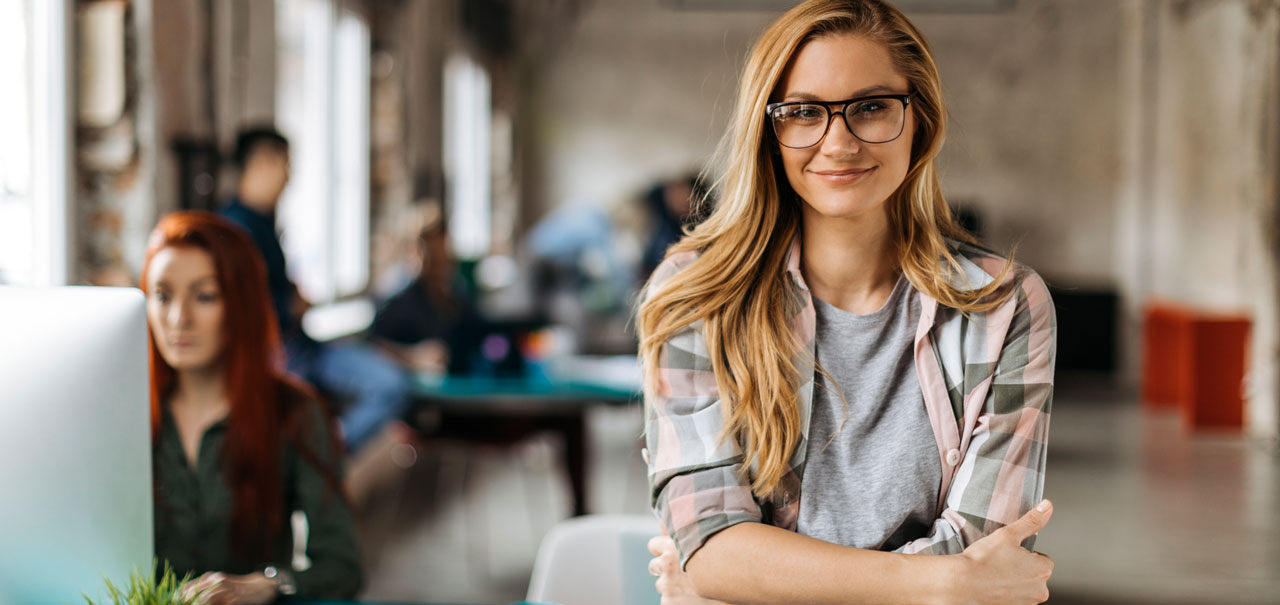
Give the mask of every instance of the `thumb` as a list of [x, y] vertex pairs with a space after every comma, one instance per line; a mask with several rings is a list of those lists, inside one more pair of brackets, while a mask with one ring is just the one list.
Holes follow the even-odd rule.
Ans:
[[1010, 534], [1020, 543], [1042, 530], [1047, 524], [1053, 513], [1052, 503], [1046, 499], [1041, 501], [1038, 505], [1016, 521], [1005, 528], [1006, 532]]

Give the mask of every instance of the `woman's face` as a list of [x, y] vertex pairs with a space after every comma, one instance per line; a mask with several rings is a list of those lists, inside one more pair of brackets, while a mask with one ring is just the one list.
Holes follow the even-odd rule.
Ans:
[[149, 325], [158, 349], [167, 364], [177, 371], [206, 370], [218, 364], [225, 344], [223, 328], [224, 307], [212, 256], [200, 247], [171, 247], [162, 248], [153, 256], [146, 276], [148, 291], [147, 309]]
[[[790, 148], [778, 145], [786, 176], [793, 189], [806, 202], [805, 216], [815, 214], [831, 218], [858, 218], [872, 212], [884, 212], [883, 202], [902, 184], [909, 166], [915, 123], [911, 107], [907, 106], [902, 134], [890, 142], [870, 144], [853, 137], [842, 114], [831, 118], [825, 138], [808, 148]], [[795, 56], [783, 76], [774, 102], [799, 101], [839, 101], [871, 95], [910, 93], [908, 80], [894, 69], [887, 49], [881, 44], [856, 35], [843, 34], [820, 37], [805, 44]]]

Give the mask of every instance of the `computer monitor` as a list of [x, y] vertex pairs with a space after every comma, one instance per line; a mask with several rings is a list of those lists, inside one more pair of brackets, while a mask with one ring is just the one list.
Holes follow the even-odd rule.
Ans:
[[105, 595], [103, 578], [125, 585], [132, 570], [149, 573], [153, 556], [152, 500], [146, 314], [143, 294], [137, 289], [73, 287], [47, 289], [0, 287], [0, 605], [83, 602], [82, 592], [95, 599]]

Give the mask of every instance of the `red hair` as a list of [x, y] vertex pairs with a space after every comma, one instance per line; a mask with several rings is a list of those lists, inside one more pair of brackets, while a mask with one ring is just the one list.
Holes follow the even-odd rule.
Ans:
[[[283, 436], [296, 446], [302, 455], [325, 475], [337, 493], [342, 494], [335, 474], [302, 440], [306, 404], [318, 401], [310, 389], [285, 373], [283, 352], [268, 289], [265, 267], [253, 240], [237, 226], [212, 212], [181, 211], [163, 217], [152, 232], [142, 270], [142, 290], [149, 295], [147, 276], [151, 261], [158, 252], [168, 247], [186, 247], [204, 250], [212, 257], [223, 304], [223, 381], [229, 404], [226, 441], [222, 455], [223, 472], [233, 495], [231, 546], [244, 555], [264, 555], [285, 523], [280, 462]], [[159, 437], [162, 410], [175, 387], [175, 372], [161, 356], [153, 335], [149, 330], [151, 381], [151, 431], [153, 445]], [[332, 418], [325, 406], [321, 405], [330, 430], [326, 437], [334, 451], [339, 453], [332, 427]]]

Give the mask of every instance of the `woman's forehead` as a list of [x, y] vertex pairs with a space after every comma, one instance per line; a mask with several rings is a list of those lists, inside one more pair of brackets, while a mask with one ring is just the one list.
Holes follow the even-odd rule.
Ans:
[[898, 73], [887, 48], [882, 44], [865, 37], [851, 34], [837, 34], [819, 37], [806, 43], [796, 52], [781, 79], [775, 97], [779, 100], [818, 100], [833, 101], [874, 94], [906, 93], [908, 85], [906, 77]]
[[216, 268], [211, 255], [204, 249], [193, 246], [168, 246], [156, 252], [150, 263], [148, 279], [155, 284], [162, 280], [194, 284], [201, 281], [212, 280], [216, 281]]

